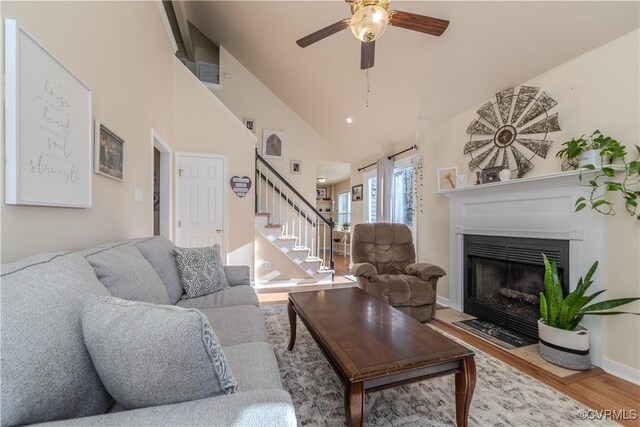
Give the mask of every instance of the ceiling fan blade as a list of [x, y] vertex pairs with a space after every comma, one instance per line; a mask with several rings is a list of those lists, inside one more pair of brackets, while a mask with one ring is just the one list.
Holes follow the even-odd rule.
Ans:
[[390, 20], [391, 25], [436, 36], [440, 36], [447, 28], [450, 22], [446, 20], [400, 11], [393, 11]]
[[361, 69], [364, 70], [372, 68], [374, 66], [375, 52], [375, 40], [370, 42], [361, 42]]
[[300, 47], [304, 48], [331, 35], [332, 35], [348, 27], [349, 25], [346, 19], [340, 21], [319, 30], [296, 41], [296, 42]]

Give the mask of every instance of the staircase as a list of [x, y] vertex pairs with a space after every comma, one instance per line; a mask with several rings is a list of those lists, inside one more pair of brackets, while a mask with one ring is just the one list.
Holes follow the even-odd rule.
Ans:
[[[273, 266], [277, 271], [286, 269], [289, 273], [286, 280], [297, 284], [322, 282], [329, 283], [333, 280], [333, 241], [332, 234], [334, 223], [315, 210], [315, 206], [308, 201], [287, 181], [256, 152], [256, 169], [255, 190], [256, 194], [255, 217], [255, 228], [257, 233], [261, 234], [272, 247], [284, 255], [279, 261], [290, 264], [286, 266]], [[263, 278], [260, 282], [268, 281]]]

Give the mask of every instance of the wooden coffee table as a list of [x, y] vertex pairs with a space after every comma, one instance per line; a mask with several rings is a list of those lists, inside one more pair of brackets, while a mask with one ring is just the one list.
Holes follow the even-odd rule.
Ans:
[[367, 294], [358, 287], [332, 290], [289, 293], [288, 307], [291, 335], [288, 350], [293, 350], [296, 337], [296, 318], [299, 316], [340, 379], [345, 386], [345, 406], [347, 426], [362, 426], [365, 392], [375, 391], [442, 375], [455, 374], [456, 421], [458, 426], [467, 426], [468, 413], [476, 381], [476, 372], [473, 352], [441, 334], [432, 330], [409, 316]]

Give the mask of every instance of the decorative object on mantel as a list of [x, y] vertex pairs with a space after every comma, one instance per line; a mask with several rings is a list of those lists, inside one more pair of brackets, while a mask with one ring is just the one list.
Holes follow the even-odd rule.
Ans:
[[5, 73], [4, 77], [5, 91], [5, 200], [6, 204], [52, 206], [82, 208], [92, 208], [92, 91], [12, 19], [4, 19]]
[[246, 196], [250, 189], [252, 184], [251, 178], [247, 176], [239, 177], [234, 175], [230, 180], [230, 185], [233, 191], [237, 197], [242, 198]]
[[591, 295], [585, 296], [586, 292], [593, 282], [592, 277], [596, 270], [598, 265], [597, 261], [593, 264], [584, 278], [580, 278], [575, 290], [571, 292], [564, 299], [555, 258], [550, 261], [542, 254], [545, 267], [544, 283], [545, 291], [540, 293], [540, 313], [542, 317], [538, 322], [540, 343], [539, 348], [541, 357], [549, 362], [565, 368], [577, 370], [586, 370], [592, 368], [589, 353], [589, 338], [588, 331], [579, 325], [584, 315], [605, 315], [628, 314], [640, 315], [640, 313], [618, 312], [604, 311], [636, 301], [640, 298], [623, 298], [607, 300], [587, 305], [606, 290], [601, 290]]
[[563, 160], [562, 167], [562, 171], [574, 170], [587, 165], [592, 165], [597, 168], [611, 163], [609, 151], [620, 147], [619, 142], [611, 137], [605, 136], [598, 130], [595, 130], [590, 136], [585, 139], [585, 134], [578, 138], [574, 138], [561, 144], [564, 148], [558, 151], [556, 157]]
[[501, 180], [499, 176], [499, 173], [503, 170], [503, 166], [496, 166], [498, 167], [493, 167], [482, 169], [482, 184], [492, 183], [494, 182], [498, 182]]
[[265, 129], [263, 131], [263, 157], [269, 159], [276, 159], [280, 160], [284, 159], [284, 132], [275, 130]]
[[124, 140], [119, 137], [114, 133], [103, 125], [97, 120], [95, 120], [95, 136], [94, 159], [94, 172], [108, 177], [121, 182], [124, 182], [125, 158], [125, 151]]
[[[615, 139], [604, 135], [597, 129], [586, 140], [584, 135], [577, 139], [573, 139], [562, 144], [564, 148], [555, 155], [563, 160], [563, 170], [582, 167], [593, 172], [593, 176], [589, 176], [589, 184], [591, 191], [588, 198], [584, 197], [577, 198], [575, 206], [577, 212], [587, 207], [606, 215], [615, 215], [614, 204], [606, 198], [608, 192], [620, 192], [624, 201], [624, 205], [628, 214], [640, 220], [640, 215], [637, 204], [640, 197], [640, 146], [635, 144], [636, 154], [634, 160], [626, 161], [626, 148]], [[620, 162], [614, 166], [608, 166], [616, 161]], [[616, 174], [622, 178], [616, 180]], [[583, 180], [582, 173], [579, 180]]]
[[459, 174], [456, 176], [456, 180], [457, 188], [464, 188], [468, 187], [468, 174], [464, 173], [465, 174]]
[[503, 168], [498, 174], [500, 182], [501, 181], [508, 181], [512, 179], [512, 172], [510, 169], [506, 168]]
[[[558, 112], [550, 116], [549, 111], [558, 103], [542, 91], [538, 96], [539, 88], [522, 85], [516, 95], [513, 88], [505, 90], [496, 94], [496, 102], [488, 101], [476, 111], [480, 118], [472, 121], [465, 132], [471, 137], [464, 147], [463, 154], [470, 154], [469, 170], [492, 168], [500, 164], [502, 168], [510, 168], [510, 164], [515, 163], [516, 167], [513, 171], [517, 173], [517, 177], [521, 178], [535, 166], [531, 161], [536, 155], [545, 159], [552, 141], [547, 139], [548, 133], [559, 131]], [[520, 137], [521, 135], [539, 135], [543, 138]], [[517, 149], [514, 143], [520, 144]], [[487, 160], [483, 167], [480, 165]]]
[[449, 167], [447, 168], [438, 169], [437, 174], [438, 179], [437, 184], [438, 191], [456, 188], [457, 172], [457, 167]]

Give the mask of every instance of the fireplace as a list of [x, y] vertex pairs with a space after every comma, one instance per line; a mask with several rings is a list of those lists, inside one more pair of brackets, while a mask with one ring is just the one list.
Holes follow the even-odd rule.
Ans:
[[563, 240], [475, 235], [464, 235], [464, 312], [534, 339], [538, 339], [537, 324], [539, 317], [539, 293], [544, 291], [544, 266], [541, 253], [545, 253], [549, 259], [556, 259], [564, 294], [568, 294], [569, 272], [569, 240]]

